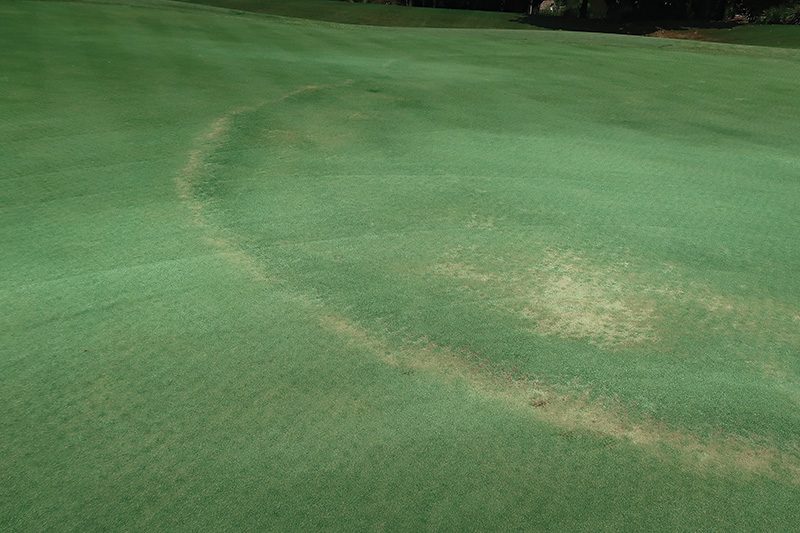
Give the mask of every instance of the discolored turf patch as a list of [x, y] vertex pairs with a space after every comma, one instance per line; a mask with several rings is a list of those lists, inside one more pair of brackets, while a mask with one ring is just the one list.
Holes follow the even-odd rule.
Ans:
[[596, 267], [574, 253], [551, 250], [546, 250], [542, 256], [522, 262], [518, 261], [512, 268], [501, 273], [484, 271], [482, 266], [453, 261], [440, 263], [433, 267], [434, 272], [470, 283], [472, 289], [481, 293], [494, 305], [522, 316], [530, 323], [530, 330], [538, 334], [586, 340], [605, 349], [654, 343], [656, 339], [655, 323], [656, 318], [653, 300], [641, 296], [642, 292], [618, 266]]
[[[499, 311], [512, 313], [525, 319], [531, 331], [540, 335], [571, 339], [581, 339], [608, 351], [632, 348], [669, 349], [675, 341], [675, 324], [668, 318], [690, 314], [696, 317], [692, 322], [681, 321], [681, 327], [697, 336], [713, 333], [738, 336], [754, 342], [766, 334], [772, 335], [768, 340], [794, 346], [800, 346], [800, 311], [768, 298], [738, 297], [722, 294], [715, 288], [690, 280], [667, 264], [656, 271], [624, 261], [613, 262], [592, 260], [570, 250], [557, 250], [541, 245], [541, 251], [524, 257], [516, 256], [499, 257], [495, 254], [475, 249], [454, 248], [430, 268], [431, 273], [459, 281], [463, 291], [477, 294], [484, 304]], [[775, 362], [768, 373], [780, 375], [779, 364]]]
[[[703, 440], [689, 431], [654, 421], [632, 417], [619, 403], [606, 399], [590, 399], [585, 392], [556, 387], [532, 376], [515, 374], [471, 351], [433, 343], [427, 339], [401, 340], [392, 335], [369, 330], [343, 314], [328, 309], [319, 299], [300, 294], [293, 298], [318, 314], [320, 330], [341, 338], [361, 352], [407, 373], [424, 372], [449, 380], [460, 380], [479, 394], [571, 433], [587, 432], [632, 445], [658, 457], [677, 459], [691, 470], [704, 469], [723, 474], [765, 475], [793, 483], [800, 483], [800, 450], [794, 453], [738, 435], [720, 435]], [[730, 313], [733, 318], [747, 316], [751, 312], [765, 313], [766, 304], [750, 312], [707, 289], [684, 289], [667, 279], [660, 285], [648, 284], [630, 272], [627, 262], [600, 267], [576, 253], [543, 248], [541, 254], [527, 258], [500, 258], [501, 269], [488, 258], [473, 265], [476, 248], [472, 246], [468, 258], [461, 248], [445, 253], [445, 259], [431, 267], [432, 273], [460, 281], [464, 290], [478, 292], [488, 304], [519, 315], [530, 323], [530, 330], [538, 334], [586, 340], [605, 349], [658, 344], [659, 314], [654, 295], [684, 306], [690, 301], [712, 313]], [[188, 161], [176, 181], [177, 194], [190, 211], [194, 220], [206, 229], [208, 242], [229, 260], [261, 282], [276, 281], [262, 271], [257, 260], [236, 244], [236, 239], [209, 222], [206, 211], [212, 209], [213, 199], [200, 197], [196, 187], [210, 169], [207, 159], [223, 142], [237, 114], [259, 109], [255, 107], [233, 111], [213, 122], [188, 157]], [[278, 102], [299, 93], [323, 87], [311, 85], [288, 93], [267, 103]], [[490, 220], [477, 219], [469, 227], [488, 229], [494, 227]], [[778, 368], [766, 364], [765, 371], [781, 376]]]

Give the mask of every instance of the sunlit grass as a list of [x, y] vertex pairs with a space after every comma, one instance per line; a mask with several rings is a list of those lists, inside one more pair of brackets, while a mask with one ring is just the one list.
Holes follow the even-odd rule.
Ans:
[[797, 52], [595, 34], [378, 28], [289, 20], [154, 0], [146, 6], [13, 1], [0, 4], [0, 145], [0, 284], [1, 526], [12, 531], [262, 529], [632, 530], [792, 530], [798, 511], [798, 265], [796, 94], [800, 74]]

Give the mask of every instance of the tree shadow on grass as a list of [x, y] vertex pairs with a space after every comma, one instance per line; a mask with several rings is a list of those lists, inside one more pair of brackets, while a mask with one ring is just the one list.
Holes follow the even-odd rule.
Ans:
[[739, 26], [742, 22], [688, 21], [662, 20], [649, 21], [643, 20], [632, 21], [628, 20], [593, 19], [564, 16], [532, 15], [521, 15], [511, 20], [511, 21], [537, 28], [555, 30], [609, 33], [632, 35], [649, 35], [662, 30], [681, 32], [693, 29], [728, 29]]

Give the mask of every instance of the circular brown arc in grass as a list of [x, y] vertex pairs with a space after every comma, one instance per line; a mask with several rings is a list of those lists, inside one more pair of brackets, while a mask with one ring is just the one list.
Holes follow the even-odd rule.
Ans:
[[[592, 400], [585, 394], [563, 392], [529, 375], [515, 376], [502, 367], [466, 350], [427, 342], [402, 342], [366, 328], [350, 318], [327, 309], [323, 302], [295, 291], [292, 298], [297, 303], [315, 311], [322, 331], [345, 339], [349, 344], [387, 364], [409, 371], [431, 372], [449, 379], [462, 381], [475, 391], [524, 414], [570, 432], [587, 432], [625, 442], [661, 458], [676, 457], [688, 466], [723, 473], [741, 473], [770, 476], [800, 485], [800, 457], [767, 444], [756, 445], [744, 437], [730, 434], [703, 439], [684, 429], [668, 427], [655, 421], [635, 421], [618, 403], [602, 400]], [[197, 147], [189, 153], [186, 163], [175, 180], [177, 195], [190, 212], [194, 222], [204, 228], [208, 244], [259, 282], [270, 283], [279, 279], [263, 272], [257, 260], [236, 244], [235, 236], [209, 221], [209, 200], [198, 195], [196, 189], [198, 180], [207, 172], [208, 159], [220, 146], [233, 127], [236, 116], [259, 110], [305, 92], [351, 85], [352, 79], [339, 84], [306, 85], [256, 105], [234, 109], [213, 121], [197, 141]]]

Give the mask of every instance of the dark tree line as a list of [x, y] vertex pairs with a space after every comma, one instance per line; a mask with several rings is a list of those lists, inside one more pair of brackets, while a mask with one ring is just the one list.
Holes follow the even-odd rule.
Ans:
[[[756, 15], [771, 7], [800, 0], [593, 0], [605, 7], [604, 11], [606, 18], [621, 18], [645, 20], [658, 20], [669, 19], [674, 20], [719, 21], [732, 14]], [[394, 3], [424, 7], [529, 13], [537, 13], [541, 0], [389, 0]], [[577, 16], [586, 17], [589, 13], [590, 0], [556, 0], [556, 4], [564, 6], [568, 2], [575, 7], [572, 12]], [[382, 0], [367, 0], [376, 2]]]
[[645, 19], [659, 19], [716, 21], [723, 20], [729, 7], [733, 3], [729, 0], [668, 0], [664, 1], [652, 0], [633, 0], [626, 5], [625, 0], [609, 0], [608, 5], [609, 15], [614, 16], [617, 9], [622, 13], [627, 9], [632, 18]]

